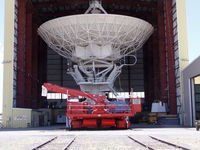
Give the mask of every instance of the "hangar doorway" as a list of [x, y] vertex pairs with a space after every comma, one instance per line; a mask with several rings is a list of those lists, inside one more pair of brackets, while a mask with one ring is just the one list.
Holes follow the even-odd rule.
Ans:
[[193, 81], [191, 86], [192, 90], [192, 96], [191, 94], [193, 103], [194, 120], [193, 122], [196, 120], [200, 120], [200, 75], [198, 76], [197, 76], [193, 78], [192, 77], [192, 81]]
[[[88, 0], [63, 1], [47, 0], [16, 0], [6, 2], [7, 11], [6, 35], [13, 40], [6, 41], [6, 52], [9, 56], [5, 55], [5, 60], [9, 60], [12, 56], [12, 65], [5, 65], [4, 76], [6, 81], [4, 85], [5, 105], [4, 110], [6, 118], [4, 119], [8, 126], [13, 126], [14, 118], [12, 108], [23, 108], [20, 111], [23, 117], [24, 110], [29, 111], [32, 109], [40, 109], [46, 106], [45, 98], [41, 97], [41, 87], [43, 83], [48, 82], [54, 83], [63, 86], [79, 89], [70, 76], [66, 74], [68, 62], [59, 56], [53, 56], [44, 41], [38, 36], [37, 31], [40, 25], [49, 20], [64, 16], [80, 14], [84, 13], [88, 6]], [[176, 14], [179, 14], [178, 9], [182, 10], [183, 6], [175, 0], [137, 0], [133, 1], [129, 0], [125, 1], [121, 0], [102, 0], [103, 8], [110, 14], [118, 14], [130, 16], [142, 19], [152, 24], [155, 30], [153, 34], [141, 50], [137, 54], [139, 59], [137, 65], [123, 70], [120, 79], [116, 80], [115, 85], [119, 91], [125, 94], [131, 91], [143, 93], [145, 102], [148, 110], [150, 111], [151, 105], [154, 100], [160, 100], [169, 104], [170, 114], [176, 114], [178, 109], [177, 102], [181, 99], [180, 70], [182, 66], [182, 58], [182, 49], [183, 45], [178, 45], [184, 41], [178, 36], [178, 21], [183, 26], [182, 16], [178, 18]], [[10, 12], [12, 12], [12, 17], [10, 17]], [[10, 29], [13, 29], [11, 34]], [[57, 77], [55, 74], [59, 74]]]

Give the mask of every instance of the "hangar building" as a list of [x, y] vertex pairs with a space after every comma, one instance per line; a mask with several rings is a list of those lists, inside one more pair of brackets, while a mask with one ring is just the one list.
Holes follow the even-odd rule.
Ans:
[[[79, 89], [72, 77], [66, 73], [69, 64], [68, 60], [60, 56], [56, 53], [52, 51], [38, 35], [37, 31], [40, 25], [49, 20], [63, 16], [82, 14], [87, 10], [89, 1], [87, 0], [75, 0], [71, 1], [65, 0], [5, 0], [5, 45], [4, 62], [3, 105], [3, 123], [5, 127], [22, 127], [46, 125], [50, 122], [59, 123], [59, 119], [55, 120], [56, 116], [62, 116], [65, 111], [62, 104], [64, 100], [63, 95], [49, 94], [48, 99], [48, 105], [47, 107], [45, 98], [41, 96], [41, 87], [43, 83], [47, 82], [75, 89]], [[152, 24], [154, 28], [154, 32], [142, 49], [135, 53], [138, 59], [137, 64], [123, 69], [121, 74], [115, 82], [115, 88], [121, 95], [126, 95], [132, 91], [135, 95], [144, 99], [143, 106], [143, 111], [150, 111], [152, 102], [158, 100], [167, 103], [169, 114], [179, 114], [182, 125], [184, 123], [181, 118], [183, 113], [182, 100], [181, 70], [188, 64], [187, 35], [186, 30], [186, 19], [185, 0], [125, 0], [102, 0], [102, 4], [105, 10], [110, 14], [120, 14], [140, 18]], [[109, 93], [110, 97], [114, 96]], [[53, 119], [49, 116], [54, 116]]]

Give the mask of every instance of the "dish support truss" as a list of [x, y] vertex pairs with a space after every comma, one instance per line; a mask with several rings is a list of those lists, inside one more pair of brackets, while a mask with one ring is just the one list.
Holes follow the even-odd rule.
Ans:
[[[68, 72], [74, 79], [81, 89], [83, 91], [89, 92], [95, 94], [103, 94], [107, 91], [112, 91], [115, 95], [116, 93], [116, 92], [113, 87], [114, 82], [119, 75], [120, 75], [122, 67], [125, 66], [130, 65], [128, 66], [134, 65], [138, 61], [137, 60], [136, 56], [132, 55], [130, 56], [124, 56], [124, 58], [118, 61], [118, 64], [114, 61], [105, 60], [97, 59], [90, 59], [86, 61], [80, 61], [77, 65], [73, 65], [73, 67], [67, 67], [70, 68]], [[133, 60], [132, 63], [128, 64], [124, 61], [127, 59], [131, 59], [130, 58]]]

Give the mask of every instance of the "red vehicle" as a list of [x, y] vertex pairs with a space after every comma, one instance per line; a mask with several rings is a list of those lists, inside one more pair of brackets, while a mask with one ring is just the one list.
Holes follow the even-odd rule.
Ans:
[[131, 98], [130, 98], [128, 102], [122, 101], [108, 101], [106, 97], [106, 96], [90, 94], [85, 92], [67, 88], [55, 85], [48, 83], [44, 83], [43, 85], [47, 90], [48, 91], [59, 93], [67, 94], [68, 96], [67, 100], [66, 115], [66, 127], [73, 129], [77, 129], [86, 127], [93, 127], [97, 128], [104, 127], [128, 128], [130, 125], [130, 123], [127, 118], [130, 116], [134, 116], [136, 112], [141, 112], [141, 103], [140, 99], [136, 98], [137, 99]]

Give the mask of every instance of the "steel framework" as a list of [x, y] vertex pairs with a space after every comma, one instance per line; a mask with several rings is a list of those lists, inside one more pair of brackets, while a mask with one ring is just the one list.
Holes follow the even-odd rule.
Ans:
[[[107, 91], [111, 91], [116, 92], [113, 88], [113, 84], [116, 78], [121, 72], [121, 68], [125, 65], [134, 65], [136, 62], [136, 57], [132, 53], [142, 48], [143, 45], [148, 38], [149, 38], [153, 31], [152, 25], [145, 21], [137, 18], [127, 16], [119, 15], [107, 14], [98, 1], [94, 0], [90, 5], [90, 6], [86, 12], [86, 14], [80, 15], [75, 15], [57, 18], [49, 21], [41, 25], [38, 30], [39, 35], [41, 36], [48, 45], [52, 49], [62, 56], [76, 63], [76, 65], [71, 66], [69, 70], [69, 74], [71, 74], [77, 83], [80, 86], [81, 90], [98, 94]], [[134, 59], [133, 64], [128, 64], [124, 63], [127, 56], [129, 56]]]

